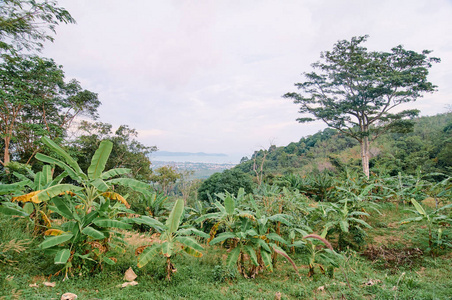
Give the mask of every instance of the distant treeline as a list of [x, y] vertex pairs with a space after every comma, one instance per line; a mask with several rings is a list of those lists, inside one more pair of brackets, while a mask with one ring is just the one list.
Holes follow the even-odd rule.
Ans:
[[[377, 174], [395, 175], [401, 172], [411, 174], [419, 170], [428, 173], [437, 172], [450, 173], [452, 165], [452, 112], [426, 117], [421, 117], [414, 120], [414, 126], [412, 131], [407, 133], [390, 133], [382, 136], [372, 145], [370, 165], [371, 171]], [[255, 151], [250, 158], [246, 157], [242, 158], [241, 163], [234, 168], [254, 176], [263, 175], [265, 179], [276, 175], [299, 174], [305, 174], [315, 172], [329, 171], [334, 172], [344, 168], [360, 168], [361, 160], [359, 145], [356, 140], [342, 134], [335, 129], [327, 128], [315, 134], [302, 138], [297, 142], [293, 142], [286, 146], [281, 147], [271, 146], [265, 150]]]

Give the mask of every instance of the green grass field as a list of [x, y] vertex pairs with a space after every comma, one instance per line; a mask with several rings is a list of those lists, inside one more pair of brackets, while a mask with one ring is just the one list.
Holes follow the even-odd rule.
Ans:
[[[128, 238], [131, 244], [114, 266], [105, 266], [102, 272], [90, 273], [84, 270], [63, 282], [63, 276], [51, 276], [59, 270], [53, 263], [53, 259], [42, 254], [36, 247], [39, 242], [26, 233], [28, 224], [23, 221], [0, 215], [0, 241], [2, 245], [0, 249], [0, 299], [60, 299], [62, 294], [68, 292], [76, 293], [79, 299], [275, 299], [330, 299], [452, 299], [452, 255], [450, 249], [440, 249], [437, 257], [433, 257], [425, 250], [428, 246], [428, 238], [427, 229], [422, 224], [414, 223], [400, 226], [400, 221], [409, 215], [402, 208], [389, 204], [384, 204], [381, 210], [382, 216], [374, 215], [367, 221], [374, 227], [368, 230], [365, 246], [357, 251], [348, 250], [344, 252], [345, 260], [341, 263], [342, 269], [336, 268], [332, 278], [318, 272], [311, 277], [307, 277], [308, 271], [306, 257], [302, 250], [292, 255], [302, 277], [300, 279], [287, 261], [280, 256], [273, 272], [263, 271], [254, 279], [244, 279], [234, 270], [228, 270], [225, 266], [226, 250], [217, 246], [211, 247], [207, 246], [202, 258], [194, 258], [190, 256], [177, 256], [173, 262], [177, 269], [169, 283], [165, 278], [165, 261], [160, 257], [155, 257], [153, 261], [141, 269], [136, 267], [137, 260], [134, 252], [136, 247], [144, 243], [148, 235], [137, 234]], [[120, 288], [124, 273], [131, 266], [138, 276], [136, 280], [139, 285]], [[447, 238], [452, 240], [452, 231], [450, 227], [442, 234]], [[21, 249], [5, 249], [5, 245], [20, 245], [23, 240]], [[42, 284], [46, 281], [55, 282], [55, 287], [47, 287]], [[28, 286], [37, 283], [37, 287]]]

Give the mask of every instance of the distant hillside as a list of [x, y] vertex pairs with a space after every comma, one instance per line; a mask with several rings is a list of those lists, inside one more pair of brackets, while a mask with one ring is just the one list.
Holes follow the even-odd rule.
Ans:
[[155, 169], [165, 166], [172, 166], [176, 168], [180, 171], [186, 170], [194, 172], [192, 178], [195, 179], [205, 179], [217, 172], [221, 172], [227, 169], [233, 168], [236, 164], [211, 163], [185, 162], [152, 161], [152, 168]]
[[[417, 118], [412, 132], [403, 134], [397, 133], [389, 133], [381, 137], [371, 144], [371, 153], [372, 157], [370, 163], [371, 171], [395, 175], [399, 172], [414, 173], [419, 167], [425, 172], [450, 172], [452, 167], [452, 112], [434, 116]], [[239, 165], [234, 167], [255, 176], [254, 169], [259, 170], [264, 159], [263, 172], [266, 176], [295, 173], [302, 174], [326, 170], [333, 171], [345, 167], [360, 169], [361, 158], [359, 145], [357, 141], [331, 128], [328, 128], [313, 135], [301, 138], [298, 142], [293, 142], [286, 146], [280, 147], [272, 146], [268, 149], [256, 151], [249, 157], [244, 157]]]
[[152, 153], [152, 156], [196, 156], [216, 156], [225, 157], [228, 155], [221, 153], [210, 153], [198, 152], [194, 153], [190, 152], [179, 152], [161, 151], [157, 151]]

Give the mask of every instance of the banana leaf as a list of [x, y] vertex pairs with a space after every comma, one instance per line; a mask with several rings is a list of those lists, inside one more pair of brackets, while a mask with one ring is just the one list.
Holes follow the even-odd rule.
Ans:
[[145, 249], [139, 257], [137, 266], [140, 268], [141, 268], [148, 264], [154, 256], [158, 254], [161, 250], [161, 244], [153, 244], [152, 246], [145, 248]]
[[172, 233], [176, 232], [179, 226], [182, 214], [183, 214], [184, 208], [184, 203], [182, 198], [179, 198], [176, 202], [167, 220], [166, 225], [168, 229], [169, 232]]
[[65, 233], [67, 234], [57, 235], [59, 236], [54, 236], [47, 238], [40, 244], [37, 246], [41, 249], [46, 249], [63, 243], [71, 239], [74, 235], [73, 234]]
[[112, 150], [113, 144], [111, 141], [105, 140], [100, 143], [100, 144], [98, 148], [95, 152], [91, 160], [91, 163], [88, 169], [88, 176], [91, 180], [99, 178], [104, 170], [108, 159]]
[[54, 264], [66, 264], [70, 256], [70, 250], [68, 249], [61, 249], [56, 255], [54, 259]]

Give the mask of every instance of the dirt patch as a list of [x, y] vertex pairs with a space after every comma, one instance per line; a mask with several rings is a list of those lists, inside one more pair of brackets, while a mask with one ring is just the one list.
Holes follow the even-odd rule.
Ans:
[[379, 245], [398, 244], [402, 243], [402, 241], [405, 245], [407, 243], [401, 237], [389, 235], [386, 235], [382, 236], [375, 236], [374, 238], [374, 242]]
[[160, 234], [156, 233], [155, 233], [151, 235], [140, 233], [126, 233], [124, 239], [129, 245], [136, 246], [148, 245], [159, 241], [159, 238]]
[[409, 267], [413, 265], [418, 263], [421, 259], [423, 255], [423, 251], [418, 248], [389, 248], [386, 246], [379, 246], [369, 245], [362, 255], [370, 260], [377, 265], [383, 268], [387, 268], [398, 269], [399, 266]]

